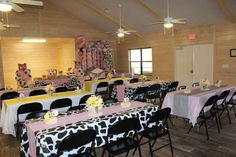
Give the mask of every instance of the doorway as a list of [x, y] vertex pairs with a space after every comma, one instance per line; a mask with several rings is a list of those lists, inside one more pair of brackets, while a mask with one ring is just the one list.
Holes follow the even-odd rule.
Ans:
[[194, 82], [199, 82], [201, 79], [206, 78], [210, 81], [211, 84], [213, 84], [213, 57], [214, 49], [213, 44], [202, 44], [200, 45], [195, 45], [185, 46], [179, 47], [175, 49], [175, 80], [179, 81], [180, 86], [181, 85], [185, 85], [190, 86]]

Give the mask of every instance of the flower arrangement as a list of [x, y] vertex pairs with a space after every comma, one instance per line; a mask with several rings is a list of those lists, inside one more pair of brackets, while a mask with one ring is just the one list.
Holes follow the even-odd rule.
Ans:
[[51, 84], [50, 84], [45, 87], [45, 91], [50, 95], [52, 95], [55, 90], [55, 87]]
[[110, 71], [107, 75], [108, 80], [109, 79], [112, 79], [113, 75]]
[[103, 100], [101, 96], [91, 95], [93, 96], [90, 96], [86, 102], [87, 106], [86, 107], [89, 112], [93, 112], [94, 114], [98, 114], [98, 110], [102, 108], [103, 104]]
[[53, 124], [57, 122], [57, 117], [59, 113], [58, 110], [51, 110], [53, 111], [48, 111], [44, 116], [44, 122], [47, 124]]
[[145, 82], [147, 80], [147, 76], [143, 75], [142, 74], [139, 78], [139, 80], [142, 80], [140, 81]]
[[200, 84], [201, 88], [205, 89], [209, 89], [208, 88], [210, 84], [209, 80], [206, 78], [200, 80]]
[[222, 83], [222, 80], [217, 80], [215, 84], [215, 86], [220, 87]]

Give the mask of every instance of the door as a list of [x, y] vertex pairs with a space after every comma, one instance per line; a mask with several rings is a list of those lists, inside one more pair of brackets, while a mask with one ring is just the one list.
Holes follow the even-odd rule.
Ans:
[[186, 46], [178, 48], [175, 51], [175, 80], [179, 81], [179, 85], [186, 85], [188, 86], [192, 84], [193, 76], [193, 50], [192, 46]]
[[213, 81], [213, 53], [214, 51], [213, 44], [206, 44], [202, 45], [194, 45], [193, 49], [193, 53], [194, 57], [193, 66], [194, 71], [193, 80], [194, 82], [198, 82], [200, 80], [204, 78], [206, 78], [211, 82], [209, 83], [214, 84]]
[[214, 50], [213, 48], [213, 44], [203, 44], [201, 45], [196, 45], [184, 46], [180, 48], [176, 48], [175, 51], [175, 80], [179, 81], [180, 86], [181, 85], [185, 85], [190, 86], [194, 82], [199, 82], [201, 79], [206, 78], [210, 81], [211, 84], [213, 84], [213, 54]]

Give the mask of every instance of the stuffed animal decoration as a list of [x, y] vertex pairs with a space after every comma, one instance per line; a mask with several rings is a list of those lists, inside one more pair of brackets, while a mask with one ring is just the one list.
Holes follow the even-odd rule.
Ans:
[[26, 63], [22, 64], [18, 64], [18, 70], [16, 72], [16, 76], [15, 78], [17, 82], [18, 86], [18, 87], [25, 88], [29, 86], [32, 82], [31, 77], [31, 73], [30, 69], [27, 69]]
[[49, 79], [53, 79], [56, 78], [57, 74], [57, 70], [55, 69], [48, 69], [48, 77]]

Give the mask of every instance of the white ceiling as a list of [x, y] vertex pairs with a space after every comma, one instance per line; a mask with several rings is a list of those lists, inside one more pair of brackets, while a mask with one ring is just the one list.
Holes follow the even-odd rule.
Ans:
[[[72, 15], [105, 32], [115, 31], [119, 27], [115, 23], [105, 17], [98, 14], [90, 8], [83, 5], [80, 1], [85, 1], [90, 3], [90, 5], [99, 9], [104, 13], [112, 16], [113, 18], [118, 19], [118, 4], [122, 4], [122, 22], [125, 26], [134, 29], [139, 33], [162, 31], [164, 26], [160, 25], [149, 25], [150, 23], [159, 21], [158, 17], [153, 14], [147, 9], [139, 2], [141, 0], [47, 0], [52, 4], [60, 8], [64, 11], [66, 11]], [[217, 2], [219, 0], [170, 0], [170, 16], [174, 18], [187, 18], [187, 24], [183, 25], [178, 25], [177, 29], [187, 28], [191, 27], [205, 24], [209, 24], [226, 21], [229, 21], [230, 19], [223, 10]], [[163, 18], [167, 15], [166, 0], [143, 0], [148, 6]], [[236, 9], [236, 0], [225, 0], [230, 8], [235, 11]]]

